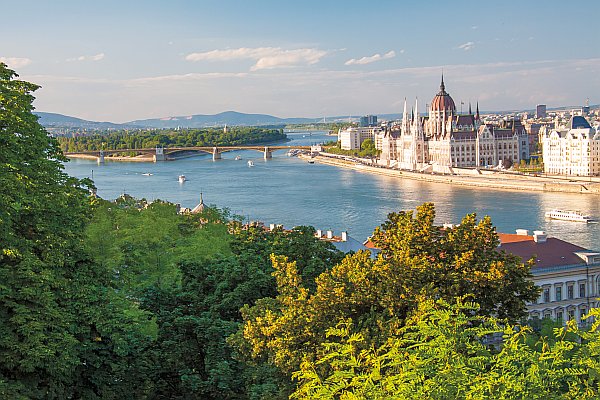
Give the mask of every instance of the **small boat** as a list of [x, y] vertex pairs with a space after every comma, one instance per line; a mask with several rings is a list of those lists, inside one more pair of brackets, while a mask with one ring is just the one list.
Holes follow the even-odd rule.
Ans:
[[254, 167], [254, 162], [251, 160], [250, 159], [247, 163], [248, 167]]
[[235, 161], [240, 160], [242, 159], [241, 156], [237, 155], [234, 160], [237, 160]]
[[314, 164], [315, 162], [315, 161], [311, 159], [312, 160], [308, 160], [309, 165], [310, 164]]
[[154, 174], [150, 173], [146, 172], [148, 173], [142, 173], [143, 176], [151, 176]]
[[187, 180], [186, 179], [185, 175], [179, 175], [178, 179], [179, 183], [183, 183]]
[[582, 212], [575, 210], [565, 210], [555, 209], [545, 213], [545, 217], [549, 219], [553, 219], [560, 220], [578, 222], [584, 222], [586, 223], [594, 221], [592, 217], [588, 215], [584, 215]]

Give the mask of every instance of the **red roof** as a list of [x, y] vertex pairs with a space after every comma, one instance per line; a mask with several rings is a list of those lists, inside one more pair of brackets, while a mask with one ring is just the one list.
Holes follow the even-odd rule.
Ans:
[[535, 255], [535, 266], [531, 269], [559, 266], [582, 264], [586, 262], [574, 253], [587, 250], [584, 248], [556, 238], [547, 238], [545, 242], [535, 242], [532, 236], [519, 235], [513, 234], [499, 234], [501, 245], [499, 249], [518, 256], [525, 262]]

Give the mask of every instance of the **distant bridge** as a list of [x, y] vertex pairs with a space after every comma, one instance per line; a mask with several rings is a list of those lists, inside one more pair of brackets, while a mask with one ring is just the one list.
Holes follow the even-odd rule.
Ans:
[[230, 151], [241, 150], [254, 150], [263, 153], [264, 158], [268, 159], [272, 158], [272, 152], [279, 150], [288, 150], [292, 149], [311, 150], [311, 146], [265, 146], [250, 145], [246, 146], [204, 146], [182, 147], [171, 147], [165, 148], [161, 147], [151, 148], [125, 149], [84, 151], [76, 152], [67, 152], [63, 154], [68, 157], [70, 156], [85, 155], [94, 156], [98, 159], [98, 163], [103, 163], [106, 156], [124, 153], [132, 153], [153, 155], [153, 162], [164, 161], [177, 158], [177, 153], [190, 152], [202, 152], [212, 154], [213, 160], [221, 159], [221, 153]]

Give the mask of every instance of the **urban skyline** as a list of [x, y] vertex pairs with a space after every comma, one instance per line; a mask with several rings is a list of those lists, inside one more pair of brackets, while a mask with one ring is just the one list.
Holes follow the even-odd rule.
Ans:
[[538, 102], [553, 107], [600, 102], [596, 96], [600, 88], [600, 56], [587, 39], [599, 36], [593, 16], [600, 10], [598, 2], [583, 2], [575, 13], [578, 23], [570, 24], [561, 2], [484, 4], [466, 1], [438, 5], [381, 1], [374, 6], [360, 1], [319, 3], [312, 0], [293, 5], [269, 1], [252, 2], [180, 1], [165, 3], [154, 1], [83, 3], [70, 0], [57, 2], [25, 1], [14, 4], [0, 0], [4, 9], [28, 19], [27, 25], [19, 18], [8, 18], [0, 28], [0, 34], [9, 39], [0, 43], [0, 60], [16, 70], [21, 78], [41, 85], [34, 104], [38, 111], [54, 112], [90, 120], [117, 122], [178, 115], [213, 114], [229, 110], [276, 115], [280, 117], [309, 117], [401, 113], [404, 98], [428, 99], [444, 72], [447, 87], [458, 103], [479, 103], [482, 110], [533, 109]]

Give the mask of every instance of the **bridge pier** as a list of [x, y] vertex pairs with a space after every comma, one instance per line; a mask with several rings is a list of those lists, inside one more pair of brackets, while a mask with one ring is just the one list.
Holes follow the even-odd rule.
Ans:
[[153, 155], [153, 160], [154, 162], [161, 161], [165, 161], [166, 159], [165, 155], [164, 154], [164, 148], [162, 147], [158, 147], [157, 145], [155, 155]]
[[100, 149], [99, 156], [97, 159], [97, 163], [99, 164], [103, 164], [105, 163], [105, 159], [104, 152], [105, 151], [101, 150]]
[[213, 151], [212, 155], [213, 161], [221, 159], [221, 154], [218, 148], [217, 147], [213, 147]]
[[270, 147], [265, 146], [264, 151], [264, 158], [265, 160], [273, 158], [272, 157], [272, 153], [269, 148]]

